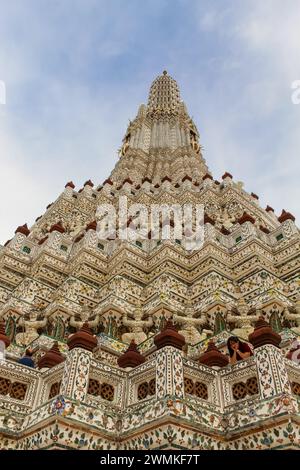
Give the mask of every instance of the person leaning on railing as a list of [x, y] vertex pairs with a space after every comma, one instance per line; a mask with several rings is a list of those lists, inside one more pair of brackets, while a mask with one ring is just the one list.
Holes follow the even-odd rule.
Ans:
[[239, 338], [235, 336], [230, 336], [232, 337], [228, 338], [227, 345], [230, 357], [229, 361], [231, 365], [232, 364], [236, 364], [239, 361], [247, 358], [253, 355], [253, 353], [249, 345], [243, 341], [239, 340]]

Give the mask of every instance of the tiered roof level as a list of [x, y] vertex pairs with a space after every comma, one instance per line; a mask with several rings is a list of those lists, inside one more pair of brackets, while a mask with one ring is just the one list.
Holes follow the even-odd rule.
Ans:
[[[257, 194], [247, 192], [226, 169], [218, 181], [214, 179], [203, 157], [199, 132], [180, 96], [177, 82], [165, 70], [151, 85], [148, 103], [140, 106], [136, 117], [128, 126], [119, 153], [119, 160], [107, 179], [96, 186], [90, 179], [78, 190], [71, 180], [59, 196], [29, 228], [22, 221], [11, 240], [0, 247], [0, 317], [10, 342], [6, 352], [7, 362], [0, 367], [0, 398], [4, 400], [4, 413], [0, 421], [0, 443], [7, 449], [29, 445], [35, 449], [35, 440], [29, 438], [36, 426], [44, 427], [47, 438], [40, 446], [46, 448], [58, 445], [50, 437], [57, 413], [58, 399], [67, 410], [64, 414], [77, 431], [75, 420], [88, 430], [89, 424], [95, 425], [95, 447], [117, 446], [123, 431], [123, 448], [141, 447], [135, 436], [135, 419], [143, 443], [147, 433], [142, 424], [150, 408], [149, 429], [156, 426], [159, 433], [169, 433], [168, 445], [172, 447], [170, 423], [176, 427], [175, 447], [192, 448], [201, 444], [215, 448], [232, 448], [269, 447], [261, 430], [261, 422], [273, 430], [278, 426], [280, 437], [273, 435], [271, 446], [287, 448], [295, 444], [283, 435], [297, 433], [300, 381], [299, 365], [284, 357], [300, 333], [299, 260], [300, 239], [294, 216], [284, 209], [278, 217], [271, 207], [261, 208]], [[128, 208], [135, 204], [204, 204], [204, 243], [200, 249], [190, 251], [182, 240], [157, 240], [150, 234], [133, 241], [112, 237], [106, 240], [99, 240], [97, 229], [99, 221], [97, 209], [101, 204], [110, 203], [119, 211], [120, 196], [127, 196]], [[233, 333], [248, 341], [259, 317], [268, 322], [281, 338], [279, 347], [266, 343], [256, 349], [254, 356], [233, 367], [228, 365], [218, 369], [197, 361], [210, 344], [210, 355], [225, 354], [227, 338]], [[47, 370], [29, 370], [15, 363], [29, 345], [33, 348], [37, 365], [54, 343], [66, 360]], [[181, 351], [169, 344], [156, 351], [155, 339], [168, 321], [172, 321], [186, 343]], [[139, 353], [144, 355], [145, 361], [131, 370], [120, 368], [117, 358], [128, 349], [131, 339], [135, 339]], [[86, 350], [80, 342], [69, 350], [70, 336], [83, 330], [97, 339], [97, 349]], [[162, 376], [177, 367], [179, 384], [162, 382]], [[61, 446], [76, 448], [75, 438], [68, 438], [61, 422]], [[180, 425], [189, 429], [181, 444], [179, 436]], [[272, 383], [270, 391], [264, 381], [264, 372]], [[249, 423], [252, 431], [247, 444], [246, 429]], [[240, 413], [239, 423], [232, 425], [235, 413]], [[186, 414], [183, 424], [178, 417], [185, 409]], [[279, 408], [283, 420], [275, 424]], [[242, 416], [241, 406], [249, 411], [247, 417]], [[161, 446], [154, 438], [150, 447]], [[127, 224], [134, 222], [134, 216], [128, 216]], [[272, 408], [270, 420], [266, 411], [268, 406]], [[198, 436], [192, 437], [196, 425]], [[113, 413], [109, 415], [108, 408], [113, 406]], [[77, 373], [81, 375], [75, 387]]]

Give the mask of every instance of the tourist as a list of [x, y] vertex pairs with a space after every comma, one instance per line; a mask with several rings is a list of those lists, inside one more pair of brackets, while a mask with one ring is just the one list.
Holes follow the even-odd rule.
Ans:
[[33, 352], [31, 349], [27, 349], [24, 356], [18, 360], [18, 363], [29, 367], [33, 367], [34, 369], [35, 365], [34, 362], [32, 358]]
[[227, 345], [230, 357], [230, 364], [235, 364], [239, 361], [247, 358], [253, 355], [253, 353], [249, 345], [243, 341], [239, 340], [239, 338], [235, 336], [231, 336], [227, 341]]

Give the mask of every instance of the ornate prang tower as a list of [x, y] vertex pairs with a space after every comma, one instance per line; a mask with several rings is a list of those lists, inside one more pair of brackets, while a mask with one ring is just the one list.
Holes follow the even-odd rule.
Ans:
[[[0, 249], [0, 345], [6, 346], [6, 360], [0, 363], [0, 449], [160, 449], [240, 449], [299, 448], [300, 349], [297, 339], [300, 334], [299, 255], [300, 238], [293, 215], [283, 210], [278, 218], [271, 207], [261, 208], [257, 194], [248, 194], [227, 170], [219, 181], [214, 180], [203, 157], [197, 129], [181, 99], [177, 82], [164, 71], [152, 84], [147, 105], [141, 105], [136, 118], [129, 124], [119, 152], [119, 159], [109, 178], [96, 188], [89, 179], [78, 192], [72, 182], [67, 183], [64, 190], [29, 229], [26, 224], [18, 227], [13, 238]], [[204, 243], [200, 249], [190, 251], [182, 239], [157, 240], [149, 230], [147, 236], [132, 241], [121, 239], [118, 233], [100, 241], [97, 228], [100, 224], [97, 209], [102, 204], [112, 204], [118, 213], [120, 196], [127, 196], [129, 210], [125, 225], [134, 224], [137, 219], [129, 209], [134, 206], [204, 204]], [[232, 334], [253, 345], [254, 355], [233, 365], [228, 364], [226, 342]], [[33, 350], [35, 369], [16, 363], [27, 347]], [[161, 221], [161, 226], [174, 223], [171, 215]]]
[[180, 99], [178, 84], [164, 71], [153, 83], [151, 87], [147, 106], [141, 105], [136, 118], [128, 127], [120, 153], [121, 158], [110, 178], [118, 184], [128, 177], [136, 184], [142, 184], [143, 178], [149, 178], [154, 185], [160, 185], [164, 178], [168, 178], [174, 184], [181, 184], [184, 177], [188, 175], [195, 182], [199, 183], [208, 170], [200, 150], [198, 130], [187, 112], [185, 105]]

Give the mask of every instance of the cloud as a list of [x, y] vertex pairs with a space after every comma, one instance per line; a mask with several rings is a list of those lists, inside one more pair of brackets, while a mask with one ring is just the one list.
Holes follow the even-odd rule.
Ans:
[[300, 3], [293, 1], [283, 2], [275, 0], [264, 2], [255, 1], [247, 2], [226, 2], [226, 8], [221, 10], [219, 4], [206, 15], [198, 11], [200, 30], [204, 31], [204, 37], [217, 47], [209, 47], [215, 52], [203, 65], [203, 69], [209, 68], [211, 80], [206, 87], [198, 87], [192, 99], [194, 108], [202, 108], [203, 121], [202, 140], [206, 149], [206, 158], [212, 170], [222, 175], [223, 168], [232, 172], [237, 179], [244, 180], [246, 189], [261, 195], [261, 205], [271, 204], [279, 214], [282, 208], [289, 210], [300, 218], [300, 188], [298, 182], [300, 171], [299, 149], [300, 145], [299, 125], [300, 121], [300, 106], [293, 105], [291, 101], [291, 83], [300, 77], [299, 46]]
[[12, 0], [0, 11], [0, 79], [6, 82], [7, 105], [0, 107], [0, 211], [1, 221], [0, 243], [11, 237], [16, 227], [25, 222], [31, 224], [60, 193], [68, 180], [73, 179], [79, 188], [90, 177], [97, 185], [108, 176], [117, 160], [117, 154], [128, 123], [136, 114], [139, 104], [146, 101], [149, 87], [153, 78], [166, 68], [178, 82], [184, 99], [199, 128], [207, 162], [217, 178], [226, 170], [233, 173], [235, 178], [244, 181], [246, 188], [260, 195], [262, 204], [270, 203], [279, 213], [283, 207], [300, 217], [299, 160], [300, 137], [299, 133], [300, 107], [291, 103], [291, 83], [300, 78], [299, 43], [300, 5], [298, 1], [242, 1], [146, 0], [142, 2], [136, 0], [124, 1], [77, 0], [52, 3], [48, 0]]

